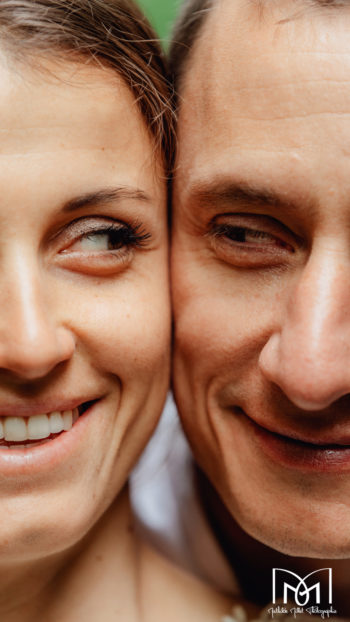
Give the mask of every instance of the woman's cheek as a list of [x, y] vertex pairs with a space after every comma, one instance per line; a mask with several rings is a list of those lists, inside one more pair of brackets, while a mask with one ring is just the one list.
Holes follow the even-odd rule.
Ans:
[[153, 275], [138, 280], [137, 284], [130, 278], [126, 277], [123, 282], [116, 282], [113, 288], [110, 283], [99, 286], [95, 292], [91, 286], [88, 296], [76, 303], [79, 307], [79, 334], [84, 345], [92, 351], [96, 365], [107, 372], [118, 375], [122, 380], [131, 377], [134, 381], [146, 375], [148, 379], [160, 367], [167, 363], [170, 353], [171, 316], [168, 281], [165, 274], [155, 270]]

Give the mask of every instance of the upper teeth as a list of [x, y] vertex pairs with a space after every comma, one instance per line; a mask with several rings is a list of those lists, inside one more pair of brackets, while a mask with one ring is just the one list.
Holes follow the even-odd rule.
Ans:
[[44, 439], [51, 435], [70, 430], [73, 424], [79, 416], [77, 408], [73, 410], [59, 412], [57, 411], [47, 414], [41, 414], [28, 417], [20, 417], [14, 416], [4, 417], [0, 417], [0, 439], [4, 439], [7, 441], [20, 441]]

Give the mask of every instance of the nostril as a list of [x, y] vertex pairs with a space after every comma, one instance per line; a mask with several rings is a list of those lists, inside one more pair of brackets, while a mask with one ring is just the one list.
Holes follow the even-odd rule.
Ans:
[[264, 375], [269, 379], [273, 381], [276, 374], [280, 369], [281, 365], [280, 348], [280, 343], [281, 335], [276, 333], [270, 337], [262, 349], [260, 353], [259, 360], [259, 366]]
[[274, 334], [261, 351], [259, 359], [259, 367], [266, 380], [279, 388], [294, 405], [305, 411], [318, 411], [328, 407], [333, 402], [349, 392], [350, 386], [350, 373], [348, 373], [346, 365], [334, 365], [329, 357], [320, 355], [309, 347], [307, 348], [296, 339], [292, 339], [291, 334]]

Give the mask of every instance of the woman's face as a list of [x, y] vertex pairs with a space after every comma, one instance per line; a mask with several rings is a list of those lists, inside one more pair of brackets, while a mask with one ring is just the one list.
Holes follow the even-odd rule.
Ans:
[[[0, 507], [7, 520], [2, 521], [0, 533], [0, 560], [25, 559], [64, 549], [79, 540], [103, 512], [124, 484], [128, 473], [147, 440], [160, 413], [168, 386], [170, 315], [169, 310], [165, 182], [152, 143], [131, 93], [121, 80], [108, 70], [68, 64], [50, 73], [0, 67], [0, 296], [0, 419], [6, 440], [0, 441]], [[74, 424], [67, 432], [58, 433], [64, 424], [69, 429], [72, 412]], [[47, 441], [50, 432], [58, 435]]]

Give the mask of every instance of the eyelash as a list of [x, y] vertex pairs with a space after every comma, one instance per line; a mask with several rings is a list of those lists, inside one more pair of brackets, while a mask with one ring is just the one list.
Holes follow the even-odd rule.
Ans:
[[152, 235], [145, 230], [142, 224], [137, 222], [129, 223], [100, 216], [93, 215], [87, 217], [83, 217], [71, 222], [56, 233], [55, 238], [57, 242], [55, 256], [59, 266], [67, 270], [85, 275], [104, 277], [114, 276], [123, 271], [132, 263], [136, 249], [146, 246]]
[[[211, 227], [210, 234], [218, 238], [225, 237], [238, 245], [240, 244], [245, 245], [249, 245], [244, 238], [248, 234], [257, 240], [270, 240], [275, 243], [277, 248], [286, 248], [294, 253], [294, 248], [275, 235], [265, 231], [244, 226], [224, 224], [213, 223]], [[234, 239], [232, 234], [235, 232], [237, 237], [243, 239]]]
[[107, 235], [111, 237], [114, 236], [120, 236], [120, 239], [114, 243], [119, 242], [120, 246], [116, 249], [112, 249], [105, 252], [110, 252], [113, 250], [119, 250], [123, 247], [129, 248], [142, 247], [150, 239], [151, 235], [143, 230], [141, 224], [131, 225], [126, 225], [124, 222], [122, 225], [118, 224], [114, 224], [104, 227], [98, 227], [80, 235], [79, 240], [82, 240], [91, 236], [99, 236]]

